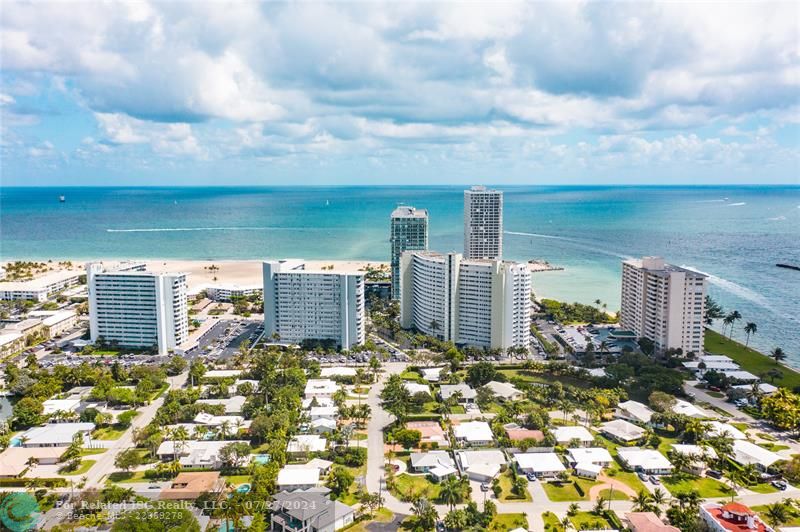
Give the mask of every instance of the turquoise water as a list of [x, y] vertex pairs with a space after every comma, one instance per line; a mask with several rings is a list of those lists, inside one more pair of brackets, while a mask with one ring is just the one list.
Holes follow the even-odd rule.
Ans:
[[[800, 366], [800, 272], [774, 268], [777, 262], [800, 263], [800, 187], [501, 187], [505, 192], [505, 256], [514, 259], [540, 258], [564, 267], [566, 271], [535, 274], [534, 288], [538, 295], [589, 302], [599, 298], [613, 310], [618, 309], [620, 262], [623, 257], [659, 254], [674, 262], [712, 274], [711, 293], [728, 309], [738, 309], [747, 321], [756, 321], [759, 330], [750, 344], [766, 351], [778, 345], [791, 355], [794, 365]], [[7, 259], [109, 258], [256, 259], [283, 257], [388, 260], [388, 215], [400, 201], [431, 211], [430, 247], [444, 251], [462, 249], [463, 187], [445, 187], [129, 188], [0, 188], [0, 257]], [[741, 322], [733, 336], [743, 338]], [[59, 204], [58, 195], [65, 194], [67, 202]]]

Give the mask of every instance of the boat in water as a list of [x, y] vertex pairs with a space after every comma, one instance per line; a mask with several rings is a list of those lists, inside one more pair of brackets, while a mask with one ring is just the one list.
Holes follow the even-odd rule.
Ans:
[[60, 195], [59, 197], [59, 201], [62, 203], [64, 203], [66, 200], [64, 195]]

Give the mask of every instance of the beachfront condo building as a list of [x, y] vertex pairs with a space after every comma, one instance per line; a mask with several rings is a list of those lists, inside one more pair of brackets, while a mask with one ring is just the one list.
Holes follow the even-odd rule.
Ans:
[[146, 271], [143, 263], [122, 263], [108, 269], [100, 262], [86, 264], [86, 270], [89, 295], [90, 334], [93, 343], [101, 339], [104, 343], [131, 348], [146, 349], [155, 347], [160, 355], [165, 355], [176, 349], [188, 339], [188, 313], [186, 273], [158, 273]]
[[531, 275], [526, 265], [508, 261], [481, 259], [464, 259], [460, 253], [404, 252], [401, 261], [401, 325], [408, 329], [414, 328], [426, 334], [461, 345], [484, 348], [506, 349], [510, 347], [530, 348]]
[[703, 353], [705, 298], [707, 287], [707, 276], [698, 272], [668, 264], [661, 257], [645, 257], [641, 259], [631, 259], [623, 261], [620, 325], [640, 337], [646, 337], [653, 341], [658, 352], [673, 348], [680, 348], [685, 352]]
[[503, 239], [503, 192], [489, 189], [483, 186], [474, 186], [464, 192], [464, 259], [500, 259], [502, 255]]
[[365, 342], [365, 320], [364, 275], [356, 271], [339, 272], [332, 270], [309, 268], [303, 260], [288, 260], [264, 261], [263, 266], [264, 308], [264, 332], [267, 337], [277, 334], [281, 342], [299, 343], [305, 341], [332, 341], [344, 350]]
[[424, 209], [417, 209], [412, 206], [398, 206], [391, 214], [390, 239], [391, 253], [391, 272], [392, 276], [391, 293], [391, 298], [397, 301], [400, 297], [399, 277], [400, 273], [400, 259], [403, 252], [414, 250], [428, 250], [428, 211]]
[[38, 303], [43, 303], [60, 292], [67, 289], [80, 284], [81, 272], [72, 270], [63, 270], [47, 273], [37, 278], [20, 281], [0, 281], [0, 300], [26, 300]]

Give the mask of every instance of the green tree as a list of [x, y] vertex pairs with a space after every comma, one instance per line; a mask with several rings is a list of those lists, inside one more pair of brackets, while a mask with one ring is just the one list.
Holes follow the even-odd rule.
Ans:
[[480, 362], [471, 366], [470, 366], [467, 372], [467, 382], [474, 387], [482, 386], [495, 379], [497, 371], [494, 365], [489, 362]]
[[788, 357], [781, 347], [777, 347], [772, 349], [770, 353], [770, 357], [774, 359], [776, 364], [780, 363]]
[[36, 425], [40, 423], [43, 411], [43, 405], [41, 400], [33, 397], [23, 397], [13, 406], [13, 423], [16, 428], [27, 428]]
[[452, 476], [441, 483], [439, 497], [440, 502], [444, 503], [452, 510], [457, 505], [464, 501], [464, 485], [461, 479]]
[[755, 335], [758, 329], [757, 324], [753, 322], [749, 322], [745, 325], [744, 330], [746, 334], [746, 347], [749, 346], [749, 340], [751, 335]]
[[142, 464], [139, 450], [132, 448], [121, 451], [116, 457], [114, 463], [115, 466], [127, 472], [136, 467]]
[[354, 477], [352, 473], [343, 467], [334, 467], [330, 474], [326, 485], [333, 493], [337, 498], [347, 493], [350, 487], [354, 481]]
[[416, 528], [427, 531], [433, 530], [438, 519], [438, 514], [435, 508], [427, 498], [419, 498], [412, 503], [412, 512], [416, 518]]
[[421, 432], [417, 430], [402, 429], [394, 432], [394, 439], [406, 449], [410, 449], [419, 445], [421, 438]]

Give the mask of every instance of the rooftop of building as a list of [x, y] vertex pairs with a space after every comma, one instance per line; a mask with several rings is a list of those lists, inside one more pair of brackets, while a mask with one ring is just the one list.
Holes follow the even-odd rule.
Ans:
[[628, 264], [637, 268], [644, 269], [650, 272], [662, 272], [666, 273], [671, 272], [681, 272], [691, 274], [694, 276], [704, 278], [708, 276], [701, 272], [687, 268], [675, 265], [665, 262], [662, 257], [650, 256], [652, 257], [643, 257], [640, 259], [633, 258], [624, 260], [623, 263]]
[[84, 272], [80, 270], [59, 270], [55, 271], [49, 271], [43, 274], [28, 280], [12, 281], [0, 281], [0, 291], [8, 291], [19, 290], [23, 291], [45, 289], [49, 284], [67, 281], [81, 276]]
[[[276, 273], [296, 273], [317, 274], [340, 275], [365, 275], [364, 263], [359, 261], [325, 260], [309, 260], [293, 258], [274, 260], [263, 261], [266, 263], [278, 264], [280, 267]], [[384, 263], [376, 262], [373, 264], [377, 267], [383, 266]]]
[[182, 472], [177, 475], [169, 487], [163, 489], [160, 495], [160, 499], [194, 499], [204, 493], [212, 491], [218, 491], [223, 483], [218, 471], [211, 472]]
[[391, 216], [393, 218], [428, 218], [428, 213], [427, 209], [418, 209], [412, 206], [399, 205], [392, 211]]

